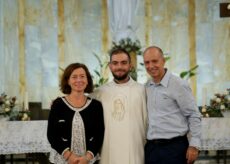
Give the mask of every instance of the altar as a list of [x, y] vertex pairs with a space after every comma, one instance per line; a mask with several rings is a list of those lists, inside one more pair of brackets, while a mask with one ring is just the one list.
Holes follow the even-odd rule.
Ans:
[[33, 153], [48, 153], [50, 150], [50, 145], [47, 139], [46, 132], [47, 134], [47, 122], [48, 121], [45, 120], [41, 121], [0, 121], [0, 153], [1, 155], [12, 154]]
[[[34, 153], [49, 153], [51, 148], [46, 136], [47, 130], [47, 120], [43, 120], [41, 121], [0, 121], [0, 154], [3, 155], [11, 154]], [[230, 118], [202, 118], [202, 129], [201, 146], [201, 150], [230, 150], [230, 127], [229, 129], [230, 122]]]
[[202, 118], [202, 127], [201, 146], [201, 150], [230, 150], [230, 127], [229, 129], [230, 122], [230, 118], [218, 118], [212, 117], [214, 118]]

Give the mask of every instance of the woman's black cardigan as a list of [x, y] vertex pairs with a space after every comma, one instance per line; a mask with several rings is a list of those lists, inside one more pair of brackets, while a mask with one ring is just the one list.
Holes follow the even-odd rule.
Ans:
[[[59, 97], [53, 102], [49, 116], [48, 121], [47, 136], [52, 148], [56, 150], [61, 155], [66, 148], [71, 148], [72, 121], [75, 113], [75, 111], [69, 108], [65, 102]], [[103, 142], [104, 134], [104, 125], [103, 110], [101, 102], [98, 101], [94, 99], [93, 98], [90, 104], [84, 109], [79, 112], [83, 120], [84, 125], [85, 129], [86, 149], [87, 151], [91, 151], [95, 156], [100, 150]], [[88, 97], [88, 99], [92, 99], [91, 98]]]

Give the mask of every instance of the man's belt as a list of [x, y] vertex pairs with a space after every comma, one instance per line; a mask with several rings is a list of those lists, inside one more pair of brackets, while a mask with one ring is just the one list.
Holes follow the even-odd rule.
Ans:
[[184, 136], [180, 136], [169, 139], [159, 139], [147, 140], [147, 142], [154, 144], [165, 144], [174, 143], [172, 142], [187, 140], [187, 136], [185, 134]]

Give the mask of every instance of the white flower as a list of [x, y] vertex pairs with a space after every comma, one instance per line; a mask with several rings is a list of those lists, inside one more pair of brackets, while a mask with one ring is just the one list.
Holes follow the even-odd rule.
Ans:
[[8, 100], [6, 100], [5, 103], [6, 105], [10, 105], [10, 101]]
[[203, 113], [207, 111], [205, 107], [202, 107], [202, 111], [201, 109], [202, 113]]
[[10, 108], [5, 108], [5, 110], [4, 108], [5, 112], [9, 112], [10, 110]]
[[220, 104], [221, 100], [220, 98], [216, 98], [215, 100], [218, 104], [219, 102]]
[[223, 95], [225, 96], [228, 95], [228, 91], [226, 91], [228, 90], [224, 91]]
[[225, 105], [221, 105], [220, 108], [222, 110], [226, 109], [225, 108]]
[[17, 97], [12, 97], [8, 96], [4, 93], [3, 92], [0, 96], [0, 100], [1, 102], [0, 107], [3, 111], [2, 110], [2, 115], [3, 113], [5, 117], [6, 116], [5, 114], [9, 115], [10, 119], [11, 117], [14, 118], [16, 113], [15, 112], [12, 116], [12, 112], [14, 112], [14, 108], [17, 102], [18, 103], [17, 99], [15, 98]]
[[27, 113], [24, 113], [23, 116], [23, 118], [27, 119], [28, 117]]
[[30, 119], [27, 113], [24, 113], [21, 119], [23, 121], [30, 120]]
[[229, 103], [230, 101], [230, 97], [229, 95], [227, 99], [228, 101]]
[[206, 112], [205, 117], [209, 117], [209, 114], [207, 113]]

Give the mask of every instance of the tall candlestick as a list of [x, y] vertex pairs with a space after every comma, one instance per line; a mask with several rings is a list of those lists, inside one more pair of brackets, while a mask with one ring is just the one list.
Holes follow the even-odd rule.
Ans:
[[24, 97], [24, 110], [28, 110], [29, 109], [28, 104], [28, 92], [26, 90]]
[[208, 105], [206, 104], [207, 92], [207, 88], [205, 86], [202, 90], [202, 106]]

